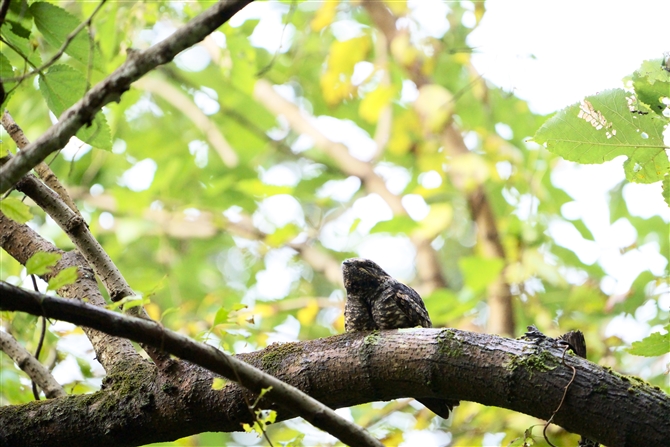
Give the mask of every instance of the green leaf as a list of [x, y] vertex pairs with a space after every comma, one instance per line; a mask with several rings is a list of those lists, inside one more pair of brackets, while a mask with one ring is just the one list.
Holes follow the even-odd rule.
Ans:
[[60, 271], [57, 275], [49, 280], [47, 290], [57, 290], [62, 287], [67, 285], [72, 284], [77, 281], [78, 275], [78, 270], [77, 266], [73, 266], [64, 269]]
[[504, 260], [499, 258], [486, 258], [475, 256], [470, 257], [464, 257], [460, 259], [458, 263], [463, 273], [465, 286], [476, 292], [483, 290], [499, 276], [505, 264]]
[[24, 203], [16, 198], [12, 197], [8, 197], [0, 202], [0, 211], [6, 215], [9, 218], [19, 223], [23, 224], [32, 219], [33, 215], [30, 211], [29, 206]]
[[666, 106], [662, 101], [662, 98], [670, 98], [670, 73], [662, 68], [662, 59], [644, 61], [639, 69], [635, 71], [632, 77], [633, 81], [633, 86], [640, 101], [644, 102], [656, 113], [662, 116]]
[[246, 35], [240, 33], [239, 29], [225, 27], [224, 29], [233, 31], [231, 32], [226, 32], [226, 44], [230, 51], [233, 63], [230, 73], [230, 81], [235, 87], [249, 95], [252, 94], [256, 79], [257, 66], [256, 61], [256, 52], [250, 43]]
[[130, 299], [124, 303], [123, 309], [124, 311], [125, 312], [132, 308], [141, 306], [150, 303], [150, 301], [148, 298], [138, 299], [135, 297], [127, 297], [130, 298]]
[[613, 89], [587, 98], [560, 111], [540, 128], [534, 136], [535, 141], [545, 145], [548, 150], [559, 155], [568, 160], [585, 164], [602, 163], [624, 154], [629, 159], [623, 164], [627, 180], [641, 183], [651, 183], [662, 179], [670, 170], [670, 162], [665, 152], [663, 132], [668, 120], [650, 112], [649, 108], [623, 89]]
[[218, 377], [214, 377], [212, 383], [212, 390], [220, 390], [224, 388], [226, 383], [226, 380], [222, 378]]
[[[7, 42], [20, 51], [22, 56], [24, 57], [35, 66], [41, 66], [41, 59], [39, 54], [29, 40], [30, 35], [28, 31], [24, 29], [18, 22], [6, 21], [0, 29], [0, 33], [7, 41]], [[5, 50], [6, 47], [2, 49]]]
[[239, 191], [255, 197], [266, 197], [279, 194], [289, 194], [292, 192], [292, 188], [288, 186], [283, 186], [269, 185], [262, 182], [258, 179], [245, 179], [238, 182], [235, 187]]
[[223, 307], [222, 307], [217, 310], [213, 323], [213, 326], [216, 326], [220, 324], [224, 324], [227, 323], [229, 315], [229, 311]]
[[27, 272], [27, 274], [43, 275], [51, 271], [53, 266], [61, 259], [62, 255], [63, 254], [50, 252], [39, 252], [32, 255], [25, 264]]
[[[86, 80], [80, 72], [67, 65], [54, 65], [43, 75], [39, 75], [39, 83], [40, 91], [45, 99], [50, 110], [57, 116], [82, 98], [86, 91]], [[76, 134], [79, 139], [97, 148], [111, 150], [111, 132], [103, 113], [97, 113], [90, 126], [84, 126]]]
[[663, 180], [662, 184], [663, 188], [663, 194], [662, 192], [665, 201], [668, 206], [670, 206], [670, 175], [666, 175]]
[[268, 245], [272, 247], [280, 247], [284, 245], [288, 242], [296, 237], [300, 231], [300, 228], [294, 224], [291, 223], [277, 229], [266, 237], [265, 240]]
[[[36, 27], [43, 34], [44, 38], [49, 44], [58, 49], [64, 44], [68, 35], [77, 28], [81, 22], [75, 17], [63, 9], [50, 3], [42, 2], [34, 2], [29, 9], [33, 16]], [[75, 38], [74, 37], [65, 50], [65, 53], [77, 61], [87, 66], [89, 65], [90, 42], [86, 28], [82, 28]], [[94, 45], [93, 64], [93, 68], [104, 72], [101, 55], [98, 49]]]
[[415, 221], [409, 216], [399, 216], [388, 220], [379, 222], [372, 227], [369, 234], [383, 232], [395, 234], [407, 234], [419, 227], [419, 223]]
[[632, 343], [631, 347], [626, 350], [633, 355], [651, 357], [660, 356], [670, 352], [670, 325], [667, 325], [664, 329], [666, 330], [666, 334], [662, 334], [658, 332], [653, 333], [647, 337], [640, 341]]
[[[0, 53], [0, 78], [11, 78], [15, 76], [14, 70], [10, 62], [3, 53]], [[1, 91], [2, 95], [0, 98], [0, 110], [4, 110], [10, 96], [9, 91], [17, 84], [14, 82], [4, 82], [0, 85], [4, 91]]]

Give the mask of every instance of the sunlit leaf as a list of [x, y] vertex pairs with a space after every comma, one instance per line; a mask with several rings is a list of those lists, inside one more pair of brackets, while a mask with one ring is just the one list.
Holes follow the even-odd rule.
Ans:
[[646, 104], [658, 115], [663, 116], [663, 112], [667, 106], [663, 102], [663, 98], [670, 98], [670, 73], [662, 68], [662, 59], [656, 59], [654, 60], [648, 60], [644, 61], [639, 69], [635, 71], [632, 78], [635, 91], [639, 99]]
[[628, 352], [634, 355], [650, 357], [660, 356], [670, 352], [670, 324], [663, 329], [667, 332], [664, 335], [659, 332], [655, 332], [642, 340], [632, 343], [631, 347], [627, 349]]
[[[55, 48], [60, 48], [65, 42], [69, 34], [75, 30], [80, 23], [80, 21], [65, 10], [55, 5], [44, 2], [35, 2], [30, 7], [30, 11], [33, 15], [36, 27], [42, 34], [47, 42]], [[85, 27], [74, 37], [65, 50], [65, 53], [87, 67], [89, 63], [90, 45], [88, 34]], [[94, 44], [93, 68], [103, 71], [102, 57]]]
[[62, 257], [62, 253], [46, 252], [38, 252], [29, 258], [25, 265], [26, 266], [27, 274], [43, 275], [51, 271], [52, 269]]
[[642, 183], [650, 183], [660, 180], [670, 172], [670, 164], [663, 139], [663, 132], [668, 120], [658, 116], [629, 93], [621, 89], [606, 90], [596, 95], [587, 97], [579, 103], [575, 104], [560, 111], [540, 128], [534, 136], [536, 142], [545, 144], [546, 148], [568, 160], [583, 163], [602, 163], [621, 155], [629, 157], [623, 165], [627, 180]]
[[222, 390], [225, 386], [227, 381], [223, 378], [218, 377], [214, 377], [212, 383], [212, 390]]
[[371, 123], [377, 122], [380, 114], [384, 107], [389, 106], [391, 100], [395, 94], [395, 88], [380, 86], [378, 88], [366, 95], [360, 103], [359, 112], [361, 117]]
[[[66, 65], [54, 65], [43, 75], [39, 76], [40, 91], [45, 99], [50, 109], [55, 115], [59, 115], [76, 102], [84, 95], [86, 88], [86, 80], [80, 72]], [[84, 126], [77, 133], [77, 137], [95, 147], [103, 149], [111, 149], [111, 132], [103, 113], [97, 113], [90, 126]]]
[[419, 223], [408, 216], [398, 216], [386, 221], [381, 221], [374, 225], [370, 231], [371, 234], [376, 233], [386, 232], [394, 234], [408, 234], [419, 227]]
[[332, 23], [336, 13], [339, 2], [338, 0], [334, 0], [330, 1], [326, 1], [322, 3], [319, 9], [318, 9], [310, 23], [311, 29], [314, 31], [319, 31], [328, 26]]
[[57, 290], [62, 287], [68, 285], [75, 283], [78, 277], [78, 266], [73, 266], [64, 269], [60, 271], [57, 275], [49, 280], [48, 285], [48, 290]]
[[505, 264], [504, 260], [499, 258], [485, 258], [476, 256], [464, 257], [459, 260], [459, 265], [463, 274], [465, 285], [474, 291], [478, 292], [483, 290], [490, 284], [498, 278]]
[[0, 211], [9, 218], [21, 224], [25, 223], [32, 219], [33, 216], [28, 205], [27, 205], [20, 200], [14, 197], [8, 197], [0, 201]]

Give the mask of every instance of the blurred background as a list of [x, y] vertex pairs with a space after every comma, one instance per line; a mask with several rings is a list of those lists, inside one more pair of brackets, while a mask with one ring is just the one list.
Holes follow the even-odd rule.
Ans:
[[[628, 184], [624, 179], [621, 157], [601, 165], [577, 165], [558, 158], [532, 141], [532, 136], [550, 114], [601, 90], [625, 86], [625, 79], [647, 59], [659, 59], [666, 50], [670, 2], [462, 1], [414, 0], [410, 1], [254, 2], [202, 42], [138, 81], [119, 101], [103, 109], [112, 135], [112, 150], [96, 148], [75, 139], [48, 163], [76, 199], [93, 232], [136, 292], [145, 299], [148, 313], [169, 328], [235, 353], [260, 349], [271, 343], [313, 339], [343, 332], [344, 293], [339, 264], [348, 257], [367, 257], [422, 294], [434, 325], [518, 337], [530, 323], [552, 337], [576, 328], [585, 333], [590, 361], [642, 378], [668, 391], [668, 357], [635, 357], [624, 349], [667, 324], [670, 307], [668, 276], [670, 208], [662, 201], [660, 184]], [[388, 445], [521, 445], [525, 430], [542, 421], [507, 410], [463, 402], [447, 422], [410, 399], [388, 403], [373, 403], [337, 411], [371, 430]], [[154, 45], [211, 4], [207, 2], [108, 2], [92, 25], [107, 71], [92, 71], [93, 83], [105, 77], [125, 60], [127, 51]], [[104, 373], [81, 329], [58, 321], [50, 327], [42, 357], [68, 392], [81, 393], [98, 389]], [[6, 108], [33, 141], [55, 121], [33, 82], [26, 82], [13, 96]], [[330, 445], [336, 440], [298, 419], [269, 427], [274, 445]], [[4, 354], [0, 354], [0, 401], [4, 405], [33, 400], [29, 381]], [[168, 445], [265, 445], [255, 434], [208, 433], [184, 439]], [[34, 350], [40, 336], [33, 316], [3, 314], [2, 324]], [[36, 208], [30, 225], [65, 250], [74, 246], [54, 223]], [[2, 251], [0, 277], [14, 284], [29, 284], [23, 267]], [[95, 2], [57, 2], [81, 21], [96, 7]], [[576, 444], [578, 437], [553, 426], [549, 433], [561, 445]], [[534, 429], [536, 445], [544, 445], [541, 426]]]

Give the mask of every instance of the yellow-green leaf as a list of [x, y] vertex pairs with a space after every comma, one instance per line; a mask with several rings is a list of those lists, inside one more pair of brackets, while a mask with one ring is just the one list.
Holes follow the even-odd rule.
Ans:
[[25, 265], [26, 266], [27, 274], [43, 275], [51, 271], [53, 266], [55, 266], [62, 256], [60, 253], [46, 252], [38, 252], [29, 258]]
[[13, 197], [8, 197], [0, 202], [0, 210], [4, 214], [9, 218], [19, 223], [23, 224], [32, 219], [33, 216], [29, 209], [28, 205], [17, 199]]
[[395, 89], [389, 86], [379, 86], [378, 88], [366, 95], [361, 102], [359, 108], [359, 115], [367, 121], [373, 123], [377, 121], [383, 108], [388, 106], [395, 93]]
[[49, 280], [47, 290], [57, 290], [62, 287], [67, 285], [72, 284], [77, 281], [78, 275], [78, 270], [77, 266], [73, 266], [64, 269], [60, 271], [57, 275]]
[[220, 390], [224, 388], [226, 383], [225, 379], [218, 377], [214, 377], [212, 383], [212, 390]]

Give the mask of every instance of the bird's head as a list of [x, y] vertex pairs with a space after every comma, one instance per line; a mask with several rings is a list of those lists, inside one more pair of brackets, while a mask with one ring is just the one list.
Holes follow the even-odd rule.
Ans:
[[342, 268], [345, 288], [349, 292], [355, 291], [355, 289], [361, 289], [376, 288], [384, 280], [391, 277], [381, 267], [374, 262], [370, 260], [362, 258], [352, 258], [345, 260], [342, 264]]

